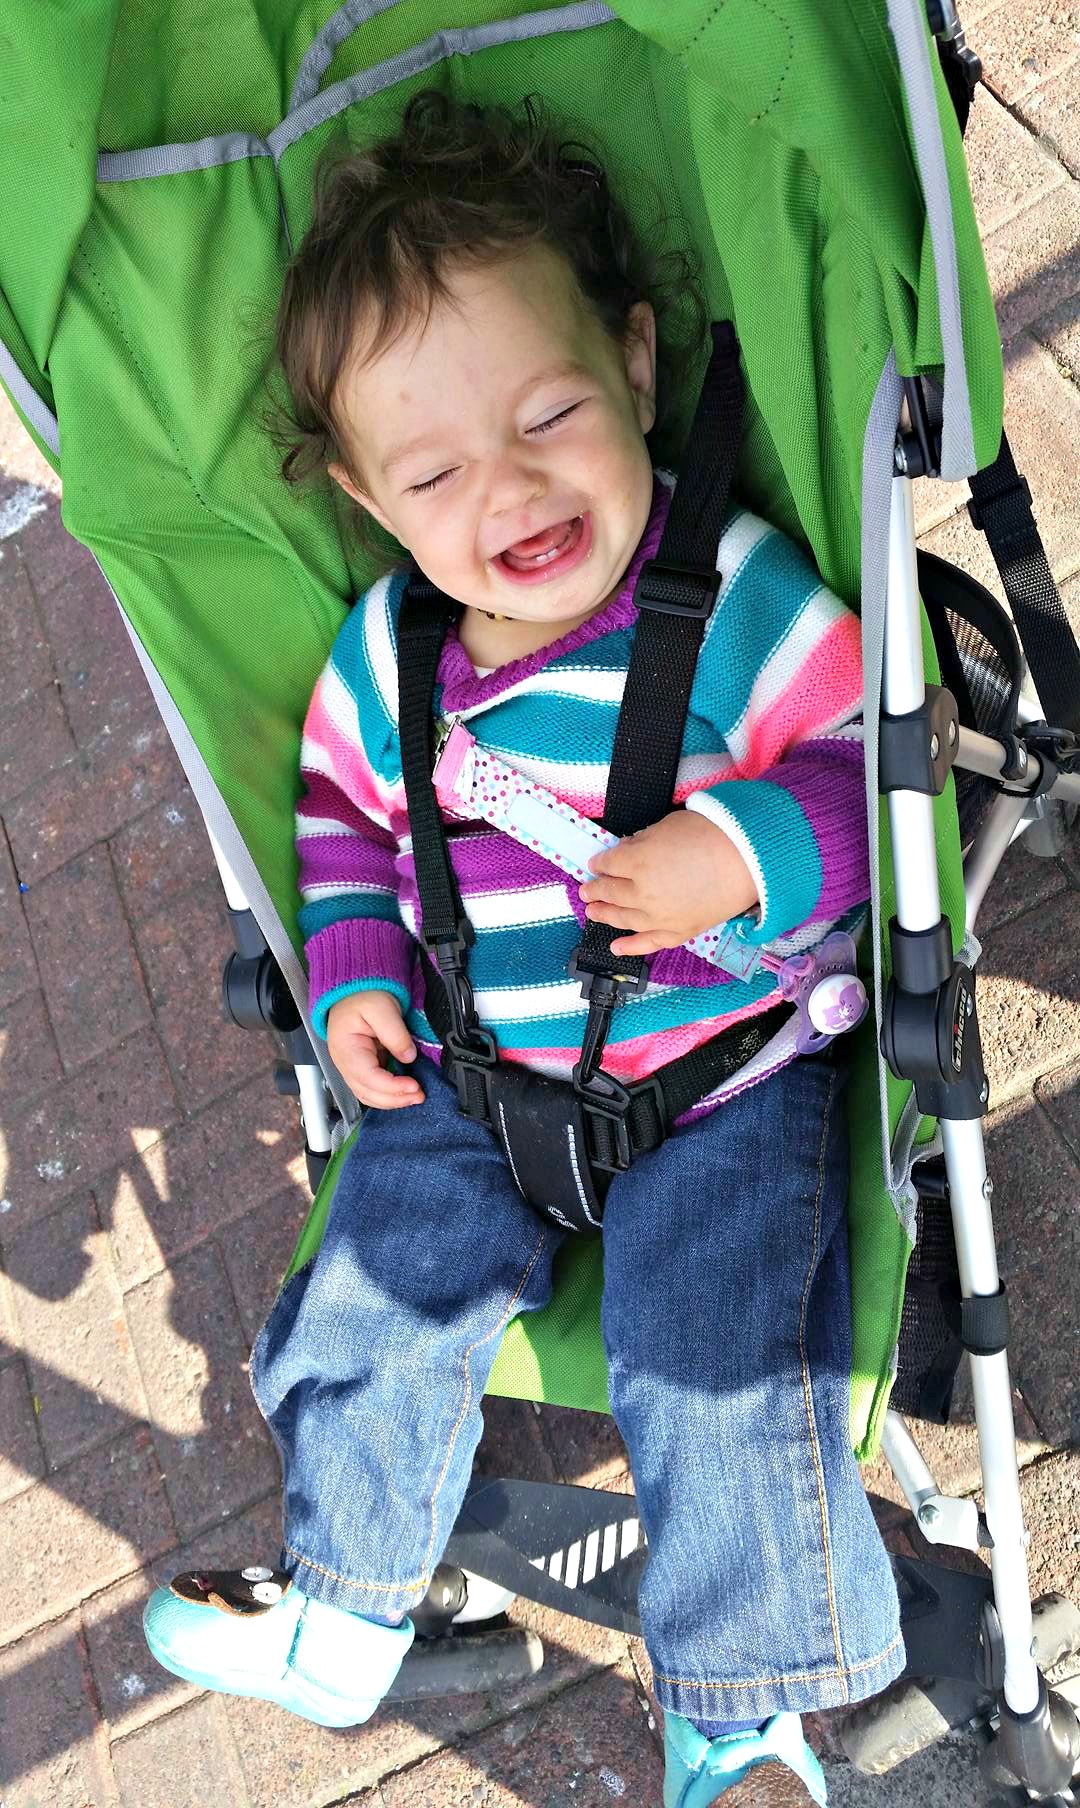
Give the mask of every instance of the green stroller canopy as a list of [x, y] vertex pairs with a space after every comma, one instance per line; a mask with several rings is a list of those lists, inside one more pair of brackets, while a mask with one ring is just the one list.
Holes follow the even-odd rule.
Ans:
[[[943, 475], [958, 477], [994, 459], [1001, 430], [1001, 353], [956, 124], [919, 0], [621, 0], [615, 11], [595, 0], [516, 12], [512, 1], [350, 0], [336, 8], [326, 0], [6, 0], [0, 179], [6, 215], [0, 254], [0, 375], [39, 445], [62, 473], [64, 524], [94, 551], [128, 619], [196, 794], [294, 991], [303, 998], [292, 829], [301, 725], [308, 699], [348, 605], [371, 578], [326, 479], [299, 496], [285, 488], [263, 425], [268, 340], [285, 262], [309, 222], [316, 158], [343, 130], [357, 143], [388, 132], [411, 94], [432, 84], [477, 101], [539, 95], [602, 146], [612, 183], [649, 227], [656, 205], [686, 225], [702, 257], [711, 315], [736, 321], [750, 394], [737, 489], [749, 504], [809, 544], [826, 581], [854, 604], [860, 595], [862, 454], [871, 406], [891, 357], [901, 375], [927, 374], [943, 386]], [[876, 1056], [871, 1027], [857, 1046], [851, 1215], [855, 1314], [853, 1442], [867, 1452], [885, 1407], [910, 1241], [882, 1181]], [[567, 1253], [555, 1301], [534, 1323], [511, 1326], [492, 1381], [496, 1389], [600, 1408], [607, 1399], [597, 1321], [600, 1248], [579, 1244]], [[951, 785], [939, 804], [944, 908], [961, 924], [958, 847]], [[337, 1163], [323, 1184], [297, 1260], [316, 1246]], [[895, 1124], [907, 1089], [890, 1082], [889, 1117]], [[688, 421], [700, 372], [679, 400]]]

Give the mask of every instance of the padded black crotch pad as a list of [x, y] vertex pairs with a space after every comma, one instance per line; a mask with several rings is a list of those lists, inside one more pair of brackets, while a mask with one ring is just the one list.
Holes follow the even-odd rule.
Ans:
[[240, 1570], [203, 1570], [179, 1573], [169, 1584], [171, 1592], [180, 1599], [208, 1605], [226, 1613], [244, 1616], [256, 1616], [270, 1611], [284, 1596], [292, 1586], [292, 1580], [286, 1572], [265, 1566], [253, 1565]]

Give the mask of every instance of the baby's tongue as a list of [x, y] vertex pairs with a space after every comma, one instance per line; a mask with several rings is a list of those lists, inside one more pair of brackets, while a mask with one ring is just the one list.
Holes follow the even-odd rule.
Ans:
[[518, 541], [504, 551], [501, 557], [515, 569], [528, 569], [557, 553], [569, 539], [573, 526], [573, 522], [565, 521], [547, 528], [534, 535]]

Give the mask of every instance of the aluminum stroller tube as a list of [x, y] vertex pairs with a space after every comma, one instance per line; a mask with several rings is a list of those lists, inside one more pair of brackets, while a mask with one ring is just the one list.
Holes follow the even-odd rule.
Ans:
[[[991, 1557], [995, 1602], [1005, 1650], [1004, 1698], [1013, 1712], [1028, 1713], [1039, 1701], [1039, 1676], [1032, 1652], [1032, 1622], [1007, 1357], [1003, 1352], [991, 1357], [970, 1357], [988, 1526], [995, 1542]], [[899, 473], [892, 481], [882, 691], [882, 708], [892, 716], [919, 710], [925, 698], [921, 608], [918, 589], [913, 499], [910, 479]], [[980, 1118], [950, 1121], [942, 1115], [941, 1124], [962, 1295], [996, 1295], [999, 1281]], [[926, 931], [940, 923], [940, 893], [931, 795], [901, 789], [887, 794], [896, 891], [896, 920], [903, 931]]]
[[[969, 1355], [988, 1529], [994, 1542], [991, 1552], [991, 1571], [1004, 1648], [1004, 1695], [1013, 1712], [1026, 1713], [1035, 1708], [1039, 1693], [1038, 1673], [1032, 1653], [1033, 1632], [1024, 1525], [1017, 1466], [1012, 1399], [1007, 1352], [984, 1356]], [[998, 1291], [999, 1280], [981, 1121], [941, 1122], [962, 1296], [991, 1295]]]
[[[925, 698], [920, 606], [915, 555], [915, 527], [911, 479], [898, 474], [891, 485], [888, 581], [885, 623], [882, 704], [887, 714], [901, 716], [920, 708]], [[893, 860], [898, 920], [904, 930], [931, 930], [941, 918], [932, 801], [927, 795], [900, 790], [888, 793], [888, 815], [893, 849], [904, 848], [904, 860]]]

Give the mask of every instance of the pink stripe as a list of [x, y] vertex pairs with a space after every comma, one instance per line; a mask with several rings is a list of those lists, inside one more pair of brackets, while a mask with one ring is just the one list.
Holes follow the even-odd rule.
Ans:
[[329, 753], [340, 787], [354, 805], [377, 819], [387, 815], [387, 801], [377, 788], [371, 768], [360, 746], [349, 739], [333, 721], [323, 699], [323, 681], [321, 677], [309, 707], [305, 725], [305, 734]]
[[748, 757], [725, 776], [749, 776], [759, 774], [774, 764], [799, 741], [857, 712], [862, 694], [860, 627], [856, 618], [847, 613], [830, 626], [776, 700], [763, 713], [747, 722], [749, 749]]

